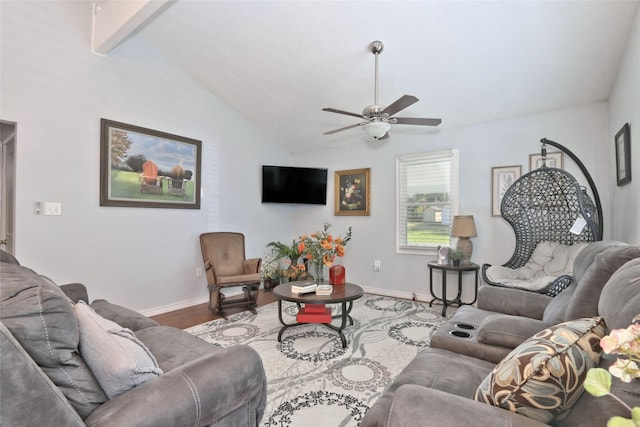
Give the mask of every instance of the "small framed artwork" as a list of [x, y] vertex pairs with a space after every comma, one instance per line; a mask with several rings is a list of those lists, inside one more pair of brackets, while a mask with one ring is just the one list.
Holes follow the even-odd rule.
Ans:
[[626, 123], [615, 136], [615, 143], [617, 186], [621, 186], [631, 182], [631, 164], [630, 141], [630, 128], [628, 123]]
[[[563, 163], [563, 157], [562, 152], [552, 152], [546, 154], [546, 158], [545, 163], [546, 167], [562, 169]], [[539, 168], [543, 166], [543, 160], [541, 154], [529, 154], [529, 170], [531, 171]]]
[[100, 179], [100, 206], [200, 209], [200, 184], [202, 142], [194, 139], [109, 120], [102, 118], [101, 123]]
[[349, 170], [335, 171], [334, 183], [335, 189], [334, 214], [338, 216], [344, 215], [361, 216], [370, 216], [370, 193], [371, 189], [370, 168]]
[[500, 208], [503, 197], [508, 189], [521, 175], [521, 165], [514, 165], [516, 166], [492, 167], [492, 216], [500, 216], [501, 214]]

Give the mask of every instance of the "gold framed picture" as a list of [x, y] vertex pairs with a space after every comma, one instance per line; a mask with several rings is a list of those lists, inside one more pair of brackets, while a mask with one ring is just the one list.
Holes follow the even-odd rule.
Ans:
[[338, 216], [370, 216], [370, 193], [371, 189], [370, 168], [364, 168], [362, 169], [356, 169], [339, 171], [335, 171], [334, 182], [335, 189], [334, 210], [334, 214]]

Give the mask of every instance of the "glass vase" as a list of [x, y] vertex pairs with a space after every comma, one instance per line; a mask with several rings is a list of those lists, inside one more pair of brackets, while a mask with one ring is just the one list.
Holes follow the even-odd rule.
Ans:
[[324, 272], [324, 263], [314, 263], [314, 277], [318, 285], [323, 284], [324, 284], [325, 279]]

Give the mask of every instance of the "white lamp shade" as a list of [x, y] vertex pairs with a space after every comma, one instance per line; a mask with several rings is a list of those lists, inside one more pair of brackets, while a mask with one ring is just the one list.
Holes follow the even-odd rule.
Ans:
[[388, 122], [378, 121], [373, 121], [364, 125], [364, 130], [369, 136], [377, 139], [385, 135], [390, 128], [390, 124]]

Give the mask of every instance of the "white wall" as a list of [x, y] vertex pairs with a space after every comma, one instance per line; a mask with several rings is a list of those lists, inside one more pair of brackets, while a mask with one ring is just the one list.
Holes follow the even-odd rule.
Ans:
[[612, 195], [612, 223], [613, 227], [612, 238], [629, 242], [640, 243], [640, 221], [638, 221], [640, 209], [640, 8], [637, 8], [632, 29], [630, 33], [623, 60], [610, 97], [609, 106], [609, 118], [610, 122], [609, 135], [607, 142], [609, 157], [609, 165], [613, 174], [615, 174], [615, 156], [614, 139], [615, 135], [625, 123], [629, 123], [631, 140], [632, 174], [632, 182], [618, 188], [614, 179], [611, 181], [609, 189]]
[[[92, 299], [105, 298], [136, 309], [148, 309], [196, 300], [207, 301], [205, 278], [196, 278], [196, 268], [203, 266], [197, 235], [207, 231], [240, 231], [246, 233], [247, 256], [264, 256], [266, 243], [291, 233], [291, 207], [260, 204], [260, 164], [265, 163], [291, 163], [290, 155], [260, 134], [246, 121], [175, 66], [134, 37], [103, 58], [90, 52], [91, 2], [3, 2], [1, 21], [1, 119], [17, 122], [16, 255], [21, 262], [59, 283], [77, 281], [87, 284]], [[202, 205], [201, 210], [99, 207], [99, 173], [100, 121], [101, 117], [203, 140]], [[35, 201], [54, 201], [62, 203], [62, 217], [34, 215]]]
[[[294, 156], [298, 164], [329, 167], [331, 179], [335, 170], [371, 168], [371, 216], [334, 216], [332, 189], [327, 207], [294, 212], [294, 229], [306, 232], [319, 228], [325, 221], [334, 224], [335, 233], [343, 233], [349, 225], [353, 225], [353, 239], [347, 248], [347, 254], [339, 261], [346, 266], [348, 280], [364, 284], [369, 288], [406, 296], [416, 295], [424, 299], [428, 293], [428, 275], [427, 262], [435, 260], [435, 256], [396, 254], [395, 249], [395, 181], [395, 155], [453, 148], [460, 149], [460, 199], [459, 214], [474, 214], [479, 237], [472, 239], [474, 247], [472, 262], [502, 264], [511, 256], [515, 242], [512, 229], [502, 218], [491, 216], [491, 168], [497, 166], [521, 165], [523, 174], [528, 171], [529, 154], [540, 153], [540, 139], [546, 137], [567, 147], [585, 164], [597, 185], [604, 208], [604, 216], [607, 223], [609, 198], [607, 191], [610, 175], [607, 164], [600, 161], [608, 156], [608, 135], [606, 102], [562, 110], [490, 122], [462, 128], [429, 131], [403, 130], [400, 125], [391, 129], [391, 138], [383, 146], [373, 146], [364, 142], [359, 129], [352, 130], [353, 142], [337, 150], [301, 154]], [[564, 155], [564, 167], [586, 186], [587, 182], [571, 159]], [[374, 259], [382, 260], [381, 272], [373, 272]], [[465, 285], [465, 297], [471, 288]], [[333, 180], [329, 187], [333, 189]]]
[[[526, 173], [529, 154], [539, 152], [539, 138], [546, 137], [567, 146], [585, 163], [599, 187], [604, 208], [605, 237], [640, 242], [637, 216], [640, 206], [637, 178], [625, 187], [614, 187], [613, 134], [628, 120], [632, 126], [632, 140], [640, 123], [638, 102], [639, 48], [638, 15], [622, 70], [614, 88], [611, 104], [601, 103], [453, 129], [428, 130], [413, 128], [395, 131], [387, 144], [376, 147], [367, 146], [356, 129], [347, 144], [318, 152], [290, 156], [171, 63], [134, 37], [103, 58], [90, 52], [90, 2], [2, 2], [0, 21], [0, 118], [18, 123], [17, 152], [16, 255], [23, 263], [61, 283], [73, 281], [85, 282], [92, 298], [104, 298], [138, 309], [146, 310], [206, 299], [205, 280], [195, 278], [195, 268], [202, 265], [197, 237], [203, 231], [234, 230], [247, 234], [248, 255], [265, 255], [268, 241], [288, 241], [301, 233], [315, 231], [328, 221], [339, 235], [351, 224], [355, 233], [344, 260], [348, 279], [374, 289], [405, 296], [427, 294], [427, 262], [431, 257], [395, 254], [395, 155], [448, 148], [460, 148], [461, 191], [460, 214], [474, 214], [479, 235], [474, 240], [474, 262], [503, 263], [513, 250], [513, 233], [503, 219], [491, 216], [491, 167], [519, 164]], [[99, 123], [101, 117], [203, 140], [203, 197], [201, 210], [99, 207]], [[260, 205], [259, 168], [262, 163], [328, 167], [330, 172], [328, 206], [298, 206]], [[372, 204], [370, 217], [338, 217], [333, 214], [333, 171], [367, 167], [372, 168]], [[33, 215], [34, 201], [61, 201], [63, 215], [59, 217]], [[565, 156], [565, 167], [584, 182], [574, 164]], [[382, 271], [373, 272], [373, 259], [382, 260]], [[636, 171], [640, 150], [632, 150]]]

